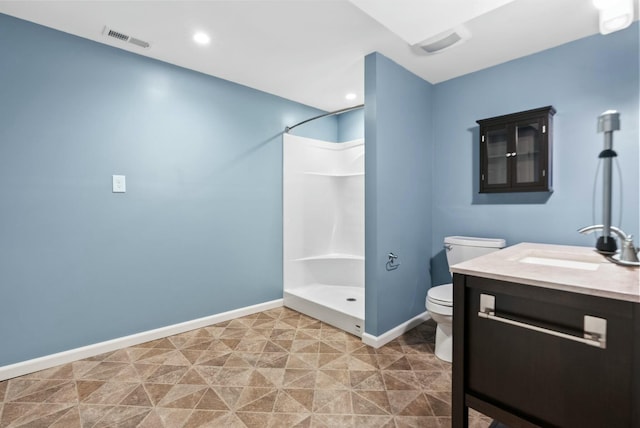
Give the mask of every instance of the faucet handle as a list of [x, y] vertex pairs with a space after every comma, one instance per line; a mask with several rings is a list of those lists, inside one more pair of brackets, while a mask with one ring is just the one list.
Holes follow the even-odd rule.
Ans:
[[620, 260], [626, 262], [631, 262], [635, 263], [639, 262], [637, 251], [638, 251], [635, 247], [633, 241], [633, 235], [627, 235], [622, 245], [620, 256]]

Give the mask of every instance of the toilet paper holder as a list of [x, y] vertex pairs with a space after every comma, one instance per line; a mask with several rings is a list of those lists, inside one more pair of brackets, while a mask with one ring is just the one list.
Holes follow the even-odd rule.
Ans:
[[399, 257], [392, 252], [389, 252], [388, 255], [388, 261], [387, 261], [385, 266], [387, 271], [391, 271], [397, 269], [400, 265], [400, 263], [396, 263], [397, 258]]

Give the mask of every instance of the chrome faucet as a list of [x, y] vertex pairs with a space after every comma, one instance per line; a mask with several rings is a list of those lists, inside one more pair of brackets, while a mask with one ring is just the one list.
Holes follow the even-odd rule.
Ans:
[[[634, 246], [632, 235], [628, 235], [620, 229], [614, 226], [610, 226], [609, 230], [617, 235], [621, 242], [621, 250], [619, 260], [612, 257], [612, 254], [608, 254], [601, 251], [601, 253], [607, 255], [607, 259], [615, 263], [631, 266], [640, 266], [640, 261], [638, 258], [638, 253], [640, 250]], [[605, 225], [592, 225], [579, 229], [578, 232], [584, 234], [588, 234], [597, 231], [605, 231]]]

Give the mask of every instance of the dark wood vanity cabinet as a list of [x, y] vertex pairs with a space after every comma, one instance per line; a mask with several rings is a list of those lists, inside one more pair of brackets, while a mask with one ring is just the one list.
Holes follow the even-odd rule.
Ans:
[[[511, 427], [640, 428], [640, 303], [610, 299], [465, 275], [454, 274], [454, 334], [452, 423], [455, 428], [467, 427], [467, 409], [471, 407]], [[606, 348], [579, 342], [571, 338], [584, 338], [584, 315], [606, 320]], [[493, 297], [494, 315], [500, 319], [484, 318], [481, 302], [487, 296]], [[551, 330], [567, 337], [549, 334]]]
[[555, 109], [551, 106], [476, 121], [480, 126], [480, 193], [529, 192], [552, 191], [552, 177], [551, 173], [552, 159], [552, 139], [553, 117]]

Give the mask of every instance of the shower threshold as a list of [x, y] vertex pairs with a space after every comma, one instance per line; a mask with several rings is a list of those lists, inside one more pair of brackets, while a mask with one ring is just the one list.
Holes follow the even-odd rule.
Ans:
[[312, 317], [341, 329], [351, 334], [361, 337], [364, 327], [364, 288], [360, 287], [319, 284], [311, 284], [301, 287], [284, 290], [284, 305]]

